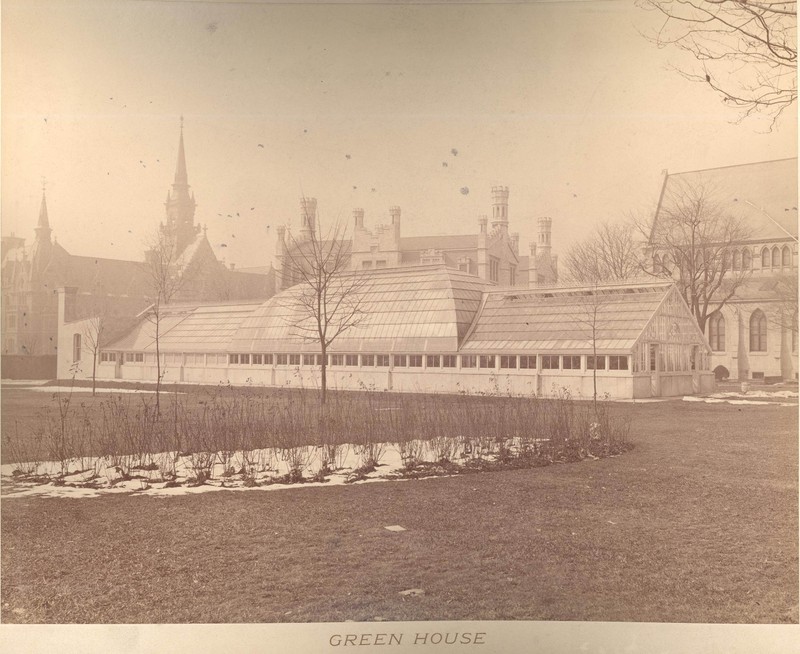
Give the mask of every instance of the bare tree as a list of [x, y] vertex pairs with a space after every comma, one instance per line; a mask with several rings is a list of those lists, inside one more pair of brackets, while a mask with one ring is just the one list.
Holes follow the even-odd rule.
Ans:
[[777, 275], [775, 279], [775, 286], [774, 290], [779, 302], [779, 312], [781, 326], [791, 330], [794, 321], [796, 321], [798, 312], [798, 278], [797, 274], [788, 273]]
[[91, 316], [85, 320], [81, 332], [81, 338], [87, 350], [91, 353], [92, 359], [92, 396], [96, 396], [96, 372], [98, 355], [102, 346], [105, 342], [108, 334], [109, 309], [107, 299], [102, 296], [94, 296], [91, 312]]
[[629, 224], [606, 222], [601, 224], [585, 239], [575, 244], [569, 249], [564, 258], [565, 280], [569, 281], [594, 284], [606, 281], [620, 281], [633, 278], [641, 273], [639, 250], [640, 246], [634, 239], [636, 232]]
[[[592, 350], [591, 360], [594, 364], [592, 368], [593, 382], [593, 411], [597, 416], [597, 380], [598, 358], [597, 350], [598, 338], [601, 327], [602, 316], [609, 302], [609, 295], [601, 289], [598, 280], [593, 280], [590, 285], [576, 296], [573, 306], [573, 318], [580, 326]], [[587, 356], [587, 368], [590, 363]]]
[[660, 13], [665, 18], [659, 30], [647, 37], [659, 47], [674, 46], [691, 54], [698, 62], [697, 68], [689, 70], [677, 69], [685, 78], [706, 84], [721, 96], [725, 103], [743, 111], [739, 120], [757, 112], [772, 116], [773, 125], [780, 114], [794, 103], [797, 97], [796, 57], [796, 1], [764, 0], [637, 0], [640, 7]]
[[164, 307], [174, 300], [186, 279], [177, 266], [178, 254], [174, 236], [162, 225], [151, 240], [146, 254], [145, 271], [147, 275], [149, 287], [148, 300], [150, 304], [146, 314], [147, 319], [154, 325], [155, 333], [157, 372], [156, 401], [156, 412], [160, 411], [160, 393], [162, 378], [160, 351], [161, 324]]
[[293, 332], [304, 340], [319, 344], [321, 359], [320, 401], [323, 406], [326, 402], [327, 388], [327, 349], [342, 334], [360, 324], [365, 317], [363, 292], [364, 277], [356, 271], [350, 271], [350, 249], [345, 230], [337, 223], [328, 232], [324, 238], [320, 238], [313, 227], [302, 240], [289, 236], [283, 263], [283, 274], [297, 283], [288, 293], [284, 304], [291, 310], [290, 326]]
[[780, 329], [782, 369], [791, 370], [791, 353], [793, 349], [792, 345], [797, 343], [798, 319], [798, 275], [790, 273], [786, 274], [780, 273], [772, 281], [772, 290], [776, 298], [776, 311], [767, 313], [767, 320]]
[[712, 193], [702, 185], [674, 183], [666, 191], [659, 212], [651, 225], [643, 221], [638, 222], [640, 230], [648, 236], [648, 251], [653, 265], [642, 268], [655, 276], [674, 280], [703, 332], [709, 316], [727, 304], [751, 272], [742, 266], [734, 268], [731, 255], [736, 245], [748, 237], [749, 233], [741, 220], [726, 212], [713, 200]]

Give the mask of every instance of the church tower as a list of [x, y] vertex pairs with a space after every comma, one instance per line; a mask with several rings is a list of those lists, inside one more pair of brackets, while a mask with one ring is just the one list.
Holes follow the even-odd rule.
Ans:
[[180, 254], [196, 237], [200, 231], [200, 226], [194, 223], [196, 204], [193, 193], [190, 194], [186, 164], [183, 133], [183, 118], [181, 117], [180, 135], [177, 161], [174, 180], [171, 191], [168, 192], [165, 204], [167, 217], [166, 230], [175, 244], [176, 253]]
[[33, 272], [41, 272], [46, 268], [51, 259], [53, 246], [51, 238], [52, 231], [50, 227], [46, 201], [46, 196], [43, 189], [42, 198], [37, 226], [35, 229], [35, 236], [32, 254], [32, 260]]

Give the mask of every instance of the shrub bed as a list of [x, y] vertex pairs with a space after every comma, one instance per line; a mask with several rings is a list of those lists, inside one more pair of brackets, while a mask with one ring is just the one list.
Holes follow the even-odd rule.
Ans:
[[31, 426], [17, 424], [3, 441], [11, 462], [9, 473], [19, 482], [99, 487], [111, 486], [140, 490], [162, 484], [166, 487], [218, 484], [226, 487], [323, 482], [338, 474], [348, 483], [377, 477], [408, 478], [512, 468], [527, 468], [617, 455], [629, 449], [630, 420], [618, 414], [607, 400], [594, 403], [573, 400], [564, 390], [553, 398], [488, 396], [400, 395], [367, 390], [359, 393], [331, 393], [324, 407], [312, 391], [289, 394], [223, 387], [186, 395], [171, 394], [157, 406], [154, 397], [123, 395], [99, 396], [88, 402], [77, 402], [71, 393], [55, 393]]

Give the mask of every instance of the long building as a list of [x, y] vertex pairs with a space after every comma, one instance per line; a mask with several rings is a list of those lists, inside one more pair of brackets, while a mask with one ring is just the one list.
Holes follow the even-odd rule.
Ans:
[[[463, 271], [436, 264], [347, 273], [360, 276], [355, 291], [362, 316], [357, 325], [343, 332], [327, 349], [328, 388], [357, 390], [369, 388], [392, 391], [548, 395], [566, 390], [574, 397], [592, 398], [596, 380], [598, 395], [616, 398], [644, 398], [710, 392], [714, 385], [709, 346], [677, 289], [667, 282], [564, 288], [502, 288]], [[306, 335], [313, 322], [300, 300], [308, 288], [299, 283], [264, 302], [171, 305], [161, 316], [159, 346], [164, 381], [213, 384], [222, 383], [313, 388], [320, 386], [320, 344]], [[157, 374], [155, 325], [143, 315], [128, 332], [102, 348], [97, 375], [103, 379], [155, 381]], [[58, 377], [91, 376], [91, 361], [80, 344], [86, 324], [61, 318]], [[62, 291], [62, 315], [68, 312], [69, 295]]]
[[[510, 231], [509, 187], [495, 185], [492, 190], [491, 222], [487, 214], [479, 216], [477, 221], [478, 231], [470, 234], [432, 235], [410, 237], [402, 236], [401, 207], [389, 207], [389, 222], [368, 228], [365, 224], [365, 211], [361, 208], [353, 209], [352, 237], [342, 243], [349, 268], [356, 271], [432, 264], [441, 264], [503, 286], [533, 287], [539, 285], [554, 285], [558, 280], [558, 255], [553, 253], [551, 240], [552, 218], [542, 216], [537, 219], [538, 232], [536, 241], [529, 244], [529, 254], [520, 254], [519, 233]], [[285, 289], [298, 282], [303, 276], [301, 271], [308, 258], [306, 253], [313, 239], [322, 239], [317, 220], [317, 199], [305, 196], [300, 202], [300, 231], [295, 235], [289, 235], [285, 227], [279, 227], [276, 255], [277, 288]]]

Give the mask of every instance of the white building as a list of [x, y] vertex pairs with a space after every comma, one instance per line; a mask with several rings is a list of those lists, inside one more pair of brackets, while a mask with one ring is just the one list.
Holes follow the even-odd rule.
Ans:
[[736, 243], [725, 254], [730, 276], [743, 275], [745, 279], [732, 299], [720, 310], [711, 315], [707, 321], [706, 332], [712, 351], [711, 366], [719, 379], [758, 380], [797, 379], [797, 299], [798, 229], [797, 158], [786, 159], [672, 174], [666, 172], [655, 220], [659, 221], [675, 188], [702, 188], [720, 211], [739, 218], [750, 231], [749, 237]]
[[[598, 395], [616, 398], [638, 398], [710, 392], [714, 385], [707, 342], [676, 288], [668, 282], [573, 288], [500, 288], [480, 278], [439, 264], [374, 270], [358, 274], [363, 320], [341, 335], [328, 347], [328, 388], [357, 390], [367, 388], [392, 391], [548, 395], [567, 389], [573, 397], [592, 398], [596, 378]], [[159, 345], [165, 382], [252, 384], [277, 387], [318, 387], [320, 372], [319, 343], [303, 338], [299, 326], [309, 321], [296, 299], [304, 285], [296, 285], [264, 302], [215, 304], [181, 304], [162, 309]], [[127, 333], [107, 345], [100, 355], [98, 378], [151, 381], [157, 380], [155, 325], [143, 316]], [[62, 293], [59, 358], [59, 378], [68, 377], [74, 369], [81, 378], [91, 377], [92, 363], [80, 346], [85, 321], [67, 322], [62, 319], [69, 299]]]

